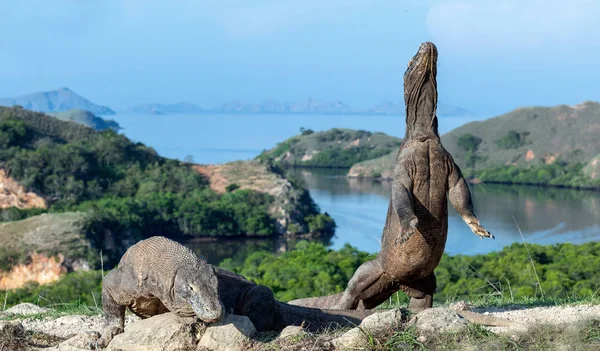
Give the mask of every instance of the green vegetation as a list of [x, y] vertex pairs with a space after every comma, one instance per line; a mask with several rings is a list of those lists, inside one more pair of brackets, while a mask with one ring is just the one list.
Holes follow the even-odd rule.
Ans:
[[504, 166], [508, 164], [514, 164], [520, 167], [526, 167], [530, 164], [544, 163], [558, 156], [570, 164], [587, 163], [594, 157], [600, 154], [600, 143], [595, 129], [590, 127], [597, 125], [600, 111], [600, 104], [595, 102], [586, 102], [577, 106], [531, 107], [517, 109], [509, 113], [490, 119], [468, 123], [447, 133], [442, 136], [442, 142], [444, 146], [453, 157], [456, 163], [463, 169], [470, 168], [467, 164], [473, 152], [472, 148], [465, 148], [463, 136], [467, 134], [482, 140], [477, 149], [477, 155], [484, 158], [476, 162], [475, 168], [476, 172]]
[[583, 173], [584, 164], [578, 163], [568, 163], [558, 160], [551, 164], [532, 164], [526, 167], [510, 166], [501, 166], [477, 172], [473, 175], [484, 182], [495, 183], [539, 185], [561, 186], [577, 188], [591, 188], [600, 189], [600, 178], [592, 179]]
[[[123, 253], [124, 246], [119, 243], [154, 235], [179, 236], [226, 236], [255, 235], [264, 236], [277, 234], [276, 220], [269, 212], [269, 207], [275, 200], [270, 195], [254, 191], [229, 188], [226, 194], [218, 194], [209, 188], [207, 180], [187, 164], [159, 157], [154, 150], [140, 143], [135, 143], [111, 130], [97, 132], [79, 125], [55, 120], [42, 114], [8, 108], [0, 108], [0, 167], [27, 189], [45, 197], [50, 203], [49, 212], [82, 211], [88, 213], [88, 235], [94, 247], [100, 249], [115, 245], [106, 242], [108, 232], [111, 240], [115, 241], [117, 249], [107, 252], [110, 263]], [[323, 229], [332, 232], [330, 216], [322, 217], [307, 192], [297, 209], [291, 208], [304, 223], [316, 231]], [[18, 211], [2, 212], [4, 218], [21, 219], [40, 211]]]
[[482, 139], [467, 133], [460, 136], [458, 143], [460, 148], [466, 151], [465, 158], [465, 165], [470, 168], [474, 170], [475, 166], [478, 161], [485, 160], [485, 158], [477, 154], [478, 149], [482, 141]]
[[[531, 133], [527, 132], [523, 132], [519, 133], [514, 130], [510, 130], [505, 136], [500, 139], [496, 140], [496, 145], [501, 149], [515, 149], [525, 145], [526, 143], [526, 137]], [[459, 142], [460, 144], [460, 139]]]
[[[435, 297], [436, 304], [464, 299], [480, 306], [535, 305], [553, 305], [578, 302], [589, 303], [598, 303], [598, 289], [600, 285], [600, 243], [594, 242], [581, 245], [561, 244], [548, 246], [532, 245], [514, 244], [496, 252], [477, 256], [445, 255], [436, 271], [438, 286]], [[337, 251], [328, 249], [318, 243], [301, 241], [291, 250], [279, 255], [263, 251], [255, 252], [239, 264], [227, 258], [220, 266], [243, 275], [255, 282], [266, 285], [273, 290], [276, 298], [285, 301], [302, 297], [326, 295], [343, 291], [349, 279], [362, 263], [375, 257], [348, 245]], [[61, 303], [75, 303], [79, 305], [98, 306], [101, 287], [101, 275], [99, 271], [69, 273], [53, 284], [41, 286], [34, 283], [6, 293], [7, 307], [22, 302], [33, 302], [43, 306], [50, 306]], [[404, 294], [398, 293], [384, 307], [392, 307], [407, 303], [408, 299]], [[5, 296], [5, 292], [0, 292], [0, 296]]]
[[[450, 256], [445, 254], [436, 271], [438, 287], [435, 298], [441, 301], [460, 297], [477, 298], [484, 296], [496, 296], [507, 300], [527, 297], [562, 298], [573, 296], [589, 296], [594, 294], [600, 285], [600, 273], [595, 269], [600, 263], [600, 243], [590, 243], [582, 245], [560, 244], [551, 246], [529, 245], [529, 250], [536, 268], [537, 278], [534, 272], [527, 250], [523, 244], [514, 244], [498, 252], [473, 256]], [[265, 252], [257, 252], [250, 255], [240, 267], [232, 266], [231, 261], [225, 260], [221, 265], [245, 276], [252, 280], [270, 287], [278, 299], [287, 300], [311, 296], [317, 296], [341, 292], [356, 269], [365, 261], [374, 258], [347, 245], [339, 251], [328, 250], [322, 244], [301, 242], [294, 249], [278, 256]]]
[[221, 266], [244, 276], [257, 283], [265, 285], [272, 289], [276, 298], [285, 301], [308, 296], [319, 296], [342, 291], [358, 267], [370, 256], [366, 253], [359, 251], [348, 244], [338, 251], [328, 250], [322, 244], [311, 242], [302, 241], [292, 250], [278, 256], [268, 252], [256, 252], [247, 257], [244, 263], [240, 266], [233, 266], [231, 260], [227, 259], [222, 262]]
[[321, 132], [314, 132], [309, 129], [301, 128], [301, 134], [278, 144], [275, 148], [264, 152], [257, 158], [263, 160], [270, 160], [277, 164], [285, 166], [306, 167], [347, 168], [361, 161], [372, 159], [385, 155], [392, 151], [397, 150], [400, 144], [400, 139], [388, 136], [382, 133], [373, 133], [361, 130], [340, 129], [336, 128]]

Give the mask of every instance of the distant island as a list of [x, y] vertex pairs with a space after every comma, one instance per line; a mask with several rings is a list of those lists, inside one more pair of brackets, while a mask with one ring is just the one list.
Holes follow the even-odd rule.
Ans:
[[[205, 108], [189, 102], [181, 102], [169, 104], [157, 103], [146, 103], [119, 110], [118, 113], [151, 114], [157, 115], [178, 114], [199, 114], [203, 113], [212, 114], [315, 114], [338, 115], [404, 115], [404, 101], [384, 101], [375, 106], [366, 108], [357, 108], [339, 100], [328, 101], [311, 98], [298, 101], [281, 101], [273, 99], [269, 99], [259, 103], [251, 103], [236, 99], [223, 103], [213, 107]], [[95, 115], [115, 115], [114, 111], [106, 106], [98, 105], [81, 96], [68, 88], [64, 87], [56, 90], [34, 93], [12, 98], [0, 98], [0, 106], [12, 107], [19, 106], [27, 110], [48, 113], [58, 113], [77, 109], [88, 111]], [[462, 107], [442, 103], [438, 103], [437, 115], [448, 117], [476, 117], [476, 114]]]
[[[122, 113], [159, 114], [194, 114], [203, 113], [252, 114], [256, 113], [267, 114], [319, 114], [342, 115], [403, 115], [405, 106], [403, 101], [397, 102], [385, 101], [373, 107], [367, 108], [354, 108], [341, 101], [324, 101], [311, 98], [294, 102], [269, 99], [257, 104], [238, 100], [232, 100], [211, 108], [203, 108], [188, 102], [182, 102], [174, 104], [167, 104], [151, 103], [139, 105], [118, 111]], [[440, 103], [438, 107], [438, 115], [442, 116], [463, 117], [472, 117], [477, 115], [464, 108]]]
[[195, 114], [204, 112], [204, 109], [193, 104], [188, 102], [179, 102], [181, 103], [169, 104], [152, 103], [137, 105], [133, 107], [125, 109], [119, 111], [119, 113], [131, 113], [154, 114]]
[[56, 112], [63, 112], [75, 109], [85, 110], [97, 115], [113, 115], [116, 113], [108, 107], [95, 104], [67, 88], [64, 87], [59, 89], [50, 91], [34, 93], [13, 98], [0, 98], [0, 106], [12, 107], [13, 106], [20, 106], [27, 110], [32, 110], [32, 111], [49, 113]]

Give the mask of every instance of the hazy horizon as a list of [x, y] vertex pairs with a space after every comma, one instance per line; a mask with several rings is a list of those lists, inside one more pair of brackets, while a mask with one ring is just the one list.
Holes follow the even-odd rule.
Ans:
[[322, 100], [340, 100], [353, 107], [369, 107], [386, 100], [401, 101], [404, 68], [422, 41], [433, 41], [439, 48], [438, 78], [440, 101], [469, 110], [480, 116], [494, 116], [522, 106], [576, 104], [588, 100], [600, 100], [595, 84], [600, 75], [595, 66], [600, 56], [599, 28], [593, 24], [600, 13], [600, 3], [588, 0], [567, 2], [537, 0], [482, 2], [474, 0], [400, 1], [333, 0], [326, 3], [310, 0], [281, 2], [258, 0], [251, 5], [228, 0], [213, 4], [189, 0], [179, 2], [130, 0], [120, 2], [59, 0], [53, 1], [32, 0], [23, 2], [2, 2], [0, 9], [6, 16], [0, 24], [0, 97], [12, 97], [66, 86], [97, 104], [105, 105], [117, 110], [140, 104], [190, 102], [207, 108], [233, 99], [255, 102], [271, 99], [296, 101], [311, 97]]

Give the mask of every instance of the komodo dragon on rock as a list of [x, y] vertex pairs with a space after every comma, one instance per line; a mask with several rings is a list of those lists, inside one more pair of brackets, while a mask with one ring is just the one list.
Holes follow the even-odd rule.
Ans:
[[191, 250], [176, 242], [160, 236], [155, 236], [137, 243], [129, 248], [120, 260], [118, 267], [114, 269], [104, 278], [102, 286], [102, 299], [103, 311], [107, 320], [107, 326], [98, 342], [99, 346], [106, 346], [114, 336], [124, 331], [125, 308], [127, 307], [135, 314], [143, 318], [171, 311], [182, 317], [196, 317], [205, 322], [214, 322], [223, 318], [225, 309], [219, 297], [218, 282], [214, 267], [194, 254]]
[[124, 331], [124, 316], [126, 306], [139, 317], [146, 318], [171, 311], [183, 317], [196, 317], [205, 322], [212, 322], [221, 319], [225, 312], [248, 316], [258, 331], [280, 331], [290, 325], [303, 325], [312, 332], [331, 326], [356, 326], [367, 316], [374, 312], [366, 310], [360, 311], [330, 311], [289, 305], [276, 300], [271, 290], [264, 286], [255, 284], [242, 276], [223, 269], [215, 268], [198, 257], [189, 249], [178, 243], [163, 237], [153, 237], [141, 241], [129, 248], [122, 258], [117, 268], [113, 270], [103, 279], [103, 308], [108, 324], [97, 344], [104, 348], [114, 336]]
[[404, 76], [404, 96], [406, 107], [406, 132], [396, 160], [392, 186], [392, 192], [381, 242], [381, 250], [376, 259], [366, 262], [358, 268], [344, 292], [336, 295], [295, 300], [289, 304], [319, 308], [340, 309], [375, 308], [400, 289], [412, 298], [408, 308], [416, 311], [432, 307], [434, 293], [436, 286], [434, 271], [442, 256], [446, 242], [448, 222], [447, 198], [473, 232], [480, 237], [494, 238], [492, 234], [482, 227], [474, 213], [469, 188], [453, 158], [443, 147], [438, 132], [438, 123], [436, 112], [438, 95], [436, 78], [437, 70], [437, 49], [433, 43], [428, 42], [421, 44], [417, 53], [410, 61]]

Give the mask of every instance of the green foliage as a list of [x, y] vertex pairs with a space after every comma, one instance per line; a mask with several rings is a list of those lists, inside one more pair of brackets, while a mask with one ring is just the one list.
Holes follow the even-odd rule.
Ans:
[[[473, 256], [444, 256], [436, 271], [438, 286], [437, 292], [438, 296], [451, 297], [470, 295], [498, 295], [508, 298], [516, 298], [528, 296], [539, 296], [562, 297], [575, 295], [584, 296], [593, 295], [600, 285], [600, 274], [596, 268], [600, 263], [600, 243], [595, 242], [577, 246], [569, 243], [548, 246], [528, 245], [531, 256], [531, 260], [524, 244], [514, 244], [505, 248], [499, 252]], [[536, 268], [534, 273], [531, 261], [532, 259]], [[539, 278], [541, 286], [537, 284]]]
[[309, 129], [301, 128], [301, 134], [278, 144], [275, 148], [264, 152], [256, 158], [263, 160], [271, 160], [282, 165], [289, 166], [324, 168], [349, 168], [353, 165], [363, 161], [377, 158], [397, 149], [400, 145], [400, 139], [380, 133], [373, 133], [366, 131], [334, 128], [323, 132], [315, 132]]
[[12, 208], [0, 209], [0, 222], [4, 222], [15, 221], [25, 219], [30, 217], [39, 215], [48, 211], [44, 209], [33, 208], [35, 209], [21, 209], [14, 207], [10, 207]]
[[505, 136], [500, 139], [496, 140], [496, 145], [501, 149], [515, 149], [525, 145], [526, 143], [526, 137], [531, 133], [527, 132], [522, 132], [520, 133], [514, 130], [510, 130]]
[[0, 148], [8, 148], [17, 144], [24, 138], [26, 133], [26, 129], [25, 125], [22, 121], [15, 119], [5, 119], [0, 125]]
[[314, 233], [333, 233], [336, 227], [334, 220], [330, 217], [328, 213], [325, 212], [324, 214], [311, 215], [306, 217], [305, 219], [309, 227], [309, 232]]
[[301, 135], [309, 135], [314, 133], [314, 131], [310, 129], [306, 129], [303, 127], [300, 128]]
[[[275, 220], [269, 213], [269, 206], [275, 200], [271, 196], [251, 190], [235, 190], [237, 185], [230, 185], [226, 194], [220, 195], [209, 189], [207, 180], [187, 164], [159, 157], [154, 150], [140, 143], [135, 143], [111, 130], [96, 132], [72, 123], [61, 122], [41, 114], [0, 107], [0, 167], [25, 187], [49, 200], [49, 212], [82, 211], [89, 213], [88, 230], [89, 237], [98, 248], [116, 245], [119, 249], [108, 253], [109, 261], [117, 259], [122, 252], [121, 243], [153, 235], [164, 235], [174, 237], [185, 235], [205, 236], [276, 235]], [[3, 210], [0, 221], [22, 219], [39, 211]], [[322, 217], [311, 218], [314, 228], [329, 228], [330, 224]], [[318, 215], [309, 207], [307, 212], [298, 211], [303, 216]], [[116, 243], [105, 242], [107, 238]]]
[[482, 141], [482, 139], [471, 134], [466, 133], [466, 134], [461, 135], [458, 140], [458, 146], [464, 150], [470, 152], [475, 153], [477, 150]]
[[279, 256], [266, 252], [256, 252], [247, 257], [242, 267], [232, 267], [230, 260], [225, 260], [220, 266], [234, 271], [256, 282], [267, 286], [272, 289], [276, 297], [281, 300], [286, 301], [297, 298], [312, 296], [318, 296], [343, 291], [348, 281], [360, 264], [367, 260], [368, 254], [360, 251], [347, 245], [338, 251], [326, 249], [322, 244], [304, 241], [297, 244], [296, 248]]
[[[528, 245], [538, 276], [536, 279], [526, 248], [523, 244], [514, 244], [505, 248], [499, 252], [473, 256], [450, 256], [445, 254], [436, 270], [437, 283], [436, 300], [441, 301], [465, 297], [476, 298], [483, 296], [494, 296], [515, 301], [527, 297], [541, 297], [543, 292], [545, 298], [562, 298], [576, 296], [591, 296], [600, 286], [600, 272], [596, 269], [600, 264], [600, 243], [588, 243], [583, 245], [559, 244], [550, 246]], [[278, 256], [267, 252], [256, 252], [250, 255], [240, 267], [234, 266], [231, 260], [224, 260], [220, 266], [235, 271], [260, 284], [264, 284], [273, 290], [277, 298], [285, 301], [297, 298], [326, 295], [342, 291], [358, 266], [373, 257], [348, 245], [338, 251], [328, 250], [322, 244], [305, 242], [300, 242], [294, 249]], [[538, 278], [542, 285], [538, 287]]]
[[240, 186], [234, 183], [230, 184], [226, 186], [226, 191], [228, 192], [232, 192], [240, 188]]
[[23, 287], [6, 293], [2, 291], [2, 297], [6, 296], [7, 306], [15, 305], [24, 302], [34, 303], [41, 306], [52, 306], [64, 303], [71, 303], [76, 302], [90, 306], [101, 306], [101, 292], [102, 276], [100, 271], [88, 271], [86, 272], [77, 272], [64, 275], [56, 283], [45, 285], [40, 285], [36, 283], [28, 283]]
[[600, 188], [600, 179], [592, 179], [584, 175], [582, 171], [584, 165], [580, 163], [567, 163], [557, 159], [553, 164], [545, 164], [541, 163], [531, 164], [527, 167], [509, 166], [502, 166], [477, 172], [477, 177], [484, 182], [497, 183], [541, 185], [563, 186], [579, 188]]

